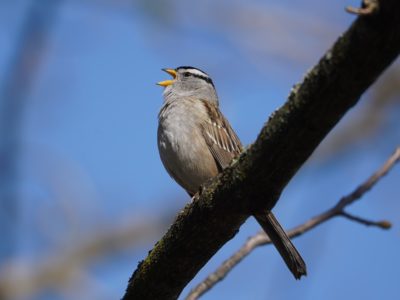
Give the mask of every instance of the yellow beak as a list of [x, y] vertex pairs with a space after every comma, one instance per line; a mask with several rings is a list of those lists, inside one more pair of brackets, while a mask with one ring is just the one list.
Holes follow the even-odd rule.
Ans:
[[173, 84], [176, 78], [177, 74], [175, 70], [174, 69], [170, 69], [166, 68], [167, 69], [161, 69], [172, 76], [174, 78], [171, 80], [167, 80], [158, 82], [157, 85], [159, 85], [165, 87], [170, 85]]

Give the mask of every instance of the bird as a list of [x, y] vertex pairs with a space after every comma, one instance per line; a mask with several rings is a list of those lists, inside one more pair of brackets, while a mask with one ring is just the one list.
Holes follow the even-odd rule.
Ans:
[[[158, 115], [157, 141], [160, 158], [168, 174], [192, 197], [198, 192], [201, 186], [231, 164], [232, 160], [239, 156], [243, 149], [242, 143], [228, 121], [219, 109], [219, 102], [215, 86], [210, 76], [198, 68], [187, 66], [182, 67], [161, 69], [173, 77], [173, 78], [156, 83], [164, 88], [163, 95], [164, 100]], [[254, 216], [274, 244], [290, 271], [296, 279], [300, 279], [302, 275], [306, 275], [306, 264], [297, 250], [272, 212], [270, 211], [265, 214]]]

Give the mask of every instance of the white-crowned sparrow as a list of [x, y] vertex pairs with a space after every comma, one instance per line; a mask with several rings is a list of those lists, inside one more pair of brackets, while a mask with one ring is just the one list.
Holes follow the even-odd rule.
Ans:
[[[211, 78], [204, 72], [194, 67], [184, 66], [174, 69], [162, 69], [174, 78], [157, 83], [164, 88], [164, 102], [159, 113], [158, 140], [158, 146], [161, 159], [170, 176], [192, 196], [199, 190], [200, 186], [213, 177], [230, 164], [233, 158], [239, 155], [242, 150], [242, 144], [227, 120], [220, 111], [217, 94]], [[259, 215], [255, 216], [272, 241], [296, 279], [306, 274], [306, 266], [300, 255], [273, 214], [270, 212], [265, 215]]]

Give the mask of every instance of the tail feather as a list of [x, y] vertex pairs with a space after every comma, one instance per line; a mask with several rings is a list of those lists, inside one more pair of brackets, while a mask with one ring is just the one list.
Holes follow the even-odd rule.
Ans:
[[256, 215], [255, 217], [258, 222], [262, 227], [269, 237], [278, 251], [285, 262], [287, 266], [297, 280], [303, 275], [306, 275], [306, 265], [300, 254], [292, 243], [287, 235], [271, 211], [264, 215]]

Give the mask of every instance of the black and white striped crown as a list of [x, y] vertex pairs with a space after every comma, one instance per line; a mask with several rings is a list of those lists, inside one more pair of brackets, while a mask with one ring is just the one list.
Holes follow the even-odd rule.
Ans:
[[212, 79], [210, 78], [208, 74], [201, 70], [197, 68], [189, 66], [181, 66], [177, 68], [176, 67], [176, 71], [181, 73], [185, 76], [191, 76], [202, 79], [214, 86]]

